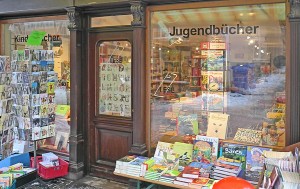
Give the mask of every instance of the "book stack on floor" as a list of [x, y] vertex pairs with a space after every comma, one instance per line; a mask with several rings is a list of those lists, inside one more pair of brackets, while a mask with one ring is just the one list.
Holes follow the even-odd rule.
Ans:
[[199, 174], [200, 168], [194, 167], [186, 166], [182, 172], [178, 175], [174, 181], [174, 184], [176, 184], [184, 186], [190, 186], [188, 185], [194, 181], [194, 179], [198, 179], [199, 178]]
[[127, 165], [127, 174], [132, 176], [136, 176], [137, 177], [142, 176], [142, 167], [144, 162], [150, 158], [147, 157], [139, 156], [137, 157]]
[[135, 155], [127, 155], [123, 157], [116, 161], [116, 166], [114, 172], [123, 174], [127, 174], [127, 169], [129, 162], [133, 161], [136, 157]]
[[242, 169], [242, 165], [239, 161], [227, 158], [221, 157], [220, 157], [215, 164], [215, 166], [212, 173], [211, 178], [218, 180], [222, 179], [226, 177], [233, 176], [238, 176]]

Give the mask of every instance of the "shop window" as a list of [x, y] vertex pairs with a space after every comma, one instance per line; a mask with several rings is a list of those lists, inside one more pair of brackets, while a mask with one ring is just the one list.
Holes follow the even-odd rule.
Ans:
[[100, 27], [104, 27], [121, 26], [130, 26], [133, 19], [132, 15], [113, 15], [115, 16], [110, 16], [96, 17], [92, 17], [91, 20], [91, 27], [93, 28]]
[[205, 135], [227, 140], [239, 140], [236, 133], [242, 129], [250, 129], [262, 134], [258, 145], [285, 146], [285, 96], [285, 34], [286, 30], [285, 19], [285, 4], [280, 2], [275, 4], [265, 4], [224, 7], [201, 8], [163, 11], [153, 11], [150, 15], [150, 49], [151, 107], [151, 128], [150, 142], [152, 154], [158, 141], [172, 142], [185, 140], [188, 135]]
[[98, 113], [101, 115], [109, 115], [127, 117], [131, 117], [131, 46], [130, 42], [126, 41], [103, 41], [98, 46], [99, 78], [99, 98]]
[[[30, 52], [31, 56], [26, 59], [24, 64], [32, 65], [34, 63], [43, 66], [39, 63], [44, 60], [44, 62], [53, 62], [54, 60], [54, 64], [51, 68], [51, 72], [55, 73], [55, 80], [51, 78], [51, 82], [55, 82], [55, 89], [54, 93], [48, 93], [48, 100], [52, 102], [54, 97], [55, 107], [55, 136], [38, 141], [39, 148], [47, 150], [61, 152], [65, 154], [69, 153], [70, 115], [70, 38], [70, 34], [68, 28], [68, 20], [58, 20], [54, 21], [27, 22], [21, 23], [1, 24], [2, 31], [1, 40], [1, 54], [13, 57], [14, 56], [13, 52], [24, 52], [24, 48], [26, 57], [26, 52]], [[46, 33], [43, 38], [40, 46], [29, 46], [27, 41], [32, 31], [41, 31]], [[46, 55], [51, 52], [51, 59], [45, 59], [44, 55]], [[34, 52], [40, 52], [40, 58], [36, 57]], [[47, 81], [49, 82], [49, 71], [48, 73]], [[37, 96], [32, 95], [32, 99]], [[31, 72], [35, 71], [33, 67]], [[50, 67], [47, 63], [48, 68]], [[49, 111], [49, 106], [48, 107], [48, 113]], [[32, 123], [33, 125], [33, 118]]]

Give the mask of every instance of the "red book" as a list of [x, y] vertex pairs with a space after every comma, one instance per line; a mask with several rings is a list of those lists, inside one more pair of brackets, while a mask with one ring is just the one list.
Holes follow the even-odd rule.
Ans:
[[[191, 178], [183, 177], [183, 172], [182, 172], [176, 177], [176, 181], [187, 182], [188, 183], [190, 183], [195, 179]], [[175, 184], [175, 181], [174, 182]]]
[[199, 174], [200, 168], [194, 167], [186, 166], [182, 172], [182, 176], [188, 178], [199, 178]]
[[190, 182], [190, 185], [194, 185], [201, 186], [207, 184], [210, 179], [208, 178], [200, 177], [196, 179], [195, 178], [191, 184]]

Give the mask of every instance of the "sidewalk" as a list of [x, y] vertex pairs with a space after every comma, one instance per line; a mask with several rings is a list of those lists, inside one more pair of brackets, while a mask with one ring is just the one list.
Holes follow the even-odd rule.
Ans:
[[59, 178], [51, 180], [43, 180], [39, 178], [23, 186], [17, 188], [20, 189], [128, 189], [128, 185], [124, 183], [120, 183], [101, 178], [89, 176], [85, 176], [85, 177], [77, 181], [73, 181], [63, 178]]

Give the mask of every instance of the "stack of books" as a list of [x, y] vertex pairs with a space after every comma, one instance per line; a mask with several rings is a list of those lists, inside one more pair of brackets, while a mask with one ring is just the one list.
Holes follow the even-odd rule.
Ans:
[[146, 179], [153, 180], [159, 180], [159, 179], [163, 173], [165, 173], [168, 169], [168, 167], [160, 164], [154, 164], [152, 167], [148, 168], [148, 169], [145, 174], [144, 178]]
[[191, 167], [196, 167], [200, 169], [199, 173], [199, 177], [202, 177], [209, 178], [212, 171], [213, 164], [210, 164], [198, 162], [192, 162], [188, 165]]
[[218, 180], [222, 179], [229, 176], [238, 176], [242, 169], [242, 163], [235, 160], [227, 158], [220, 157], [215, 164], [215, 166], [212, 173], [211, 178]]
[[201, 188], [209, 182], [209, 180], [212, 180], [208, 178], [199, 177], [199, 178], [193, 180], [193, 182], [191, 182], [188, 186], [191, 188]]
[[127, 174], [127, 167], [129, 163], [130, 162], [134, 160], [137, 156], [133, 155], [127, 155], [125, 156], [120, 159], [116, 161], [116, 166], [114, 172], [116, 173]]
[[178, 176], [181, 172], [177, 170], [168, 170], [162, 174], [159, 179], [159, 181], [169, 183], [173, 183], [177, 175]]
[[127, 165], [127, 174], [132, 176], [136, 176], [138, 177], [142, 175], [141, 173], [142, 171], [142, 166], [145, 161], [149, 159], [148, 157], [139, 156], [136, 158]]
[[174, 184], [176, 184], [184, 186], [190, 186], [188, 185], [194, 181], [192, 180], [199, 178], [199, 174], [200, 168], [196, 167], [186, 166], [182, 172], [178, 175], [174, 181]]

